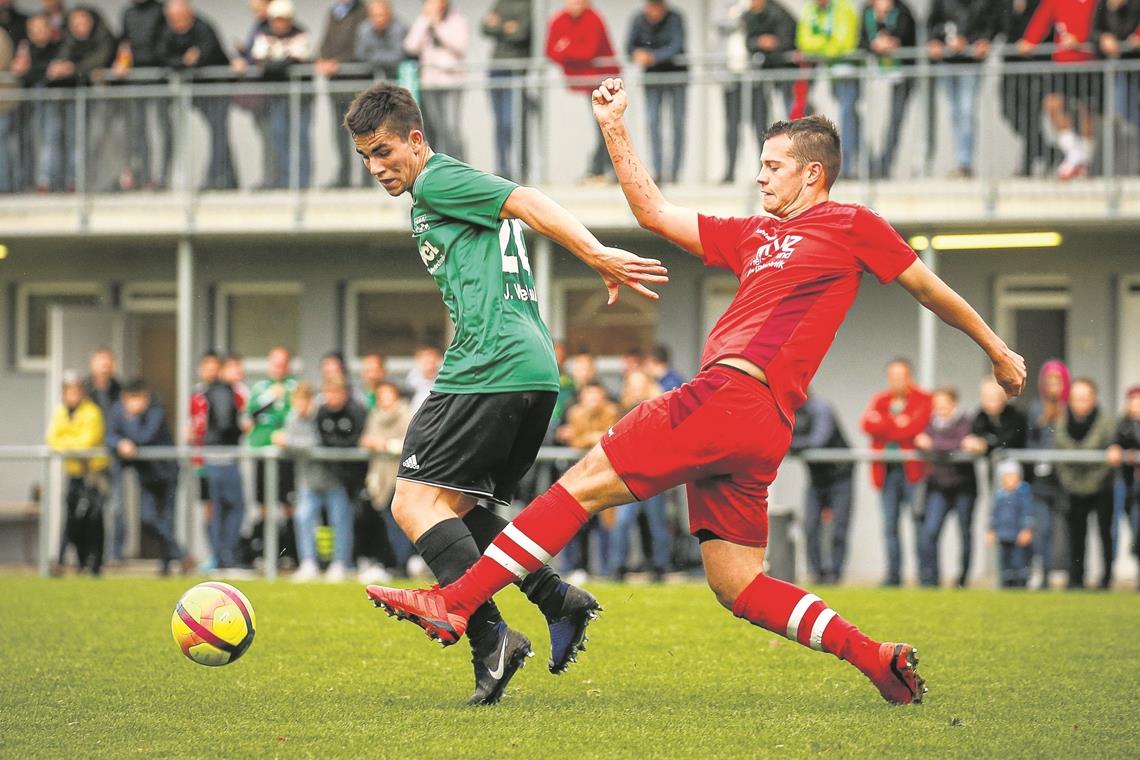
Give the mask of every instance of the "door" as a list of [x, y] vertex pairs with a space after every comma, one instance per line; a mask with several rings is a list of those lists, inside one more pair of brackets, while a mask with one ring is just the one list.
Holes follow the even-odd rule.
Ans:
[[[108, 309], [72, 306], [52, 306], [49, 310], [48, 369], [46, 376], [45, 401], [45, 430], [55, 407], [60, 403], [62, 379], [65, 370], [86, 374], [92, 352], [99, 347], [110, 347], [118, 356], [122, 356], [124, 341], [124, 322], [122, 314]], [[58, 556], [63, 519], [62, 509], [64, 488], [62, 469], [54, 467], [46, 487], [47, 504], [54, 506], [48, 512], [50, 544], [50, 557]]]
[[998, 333], [1012, 342], [1013, 349], [1022, 355], [1031, 369], [1022, 399], [1034, 399], [1037, 394], [1037, 370], [1049, 359], [1067, 360], [1069, 316], [1071, 298], [1068, 276], [1012, 276], [999, 278], [997, 290], [998, 320]]

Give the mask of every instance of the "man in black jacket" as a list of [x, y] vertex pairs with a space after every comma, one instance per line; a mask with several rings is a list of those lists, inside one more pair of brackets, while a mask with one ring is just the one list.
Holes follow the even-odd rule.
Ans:
[[[1134, 63], [1140, 59], [1140, 0], [1099, 0], [1094, 14], [1091, 39], [1097, 46], [1100, 56], [1107, 59], [1117, 59]], [[1133, 69], [1116, 73], [1114, 82], [1116, 110], [1135, 130], [1140, 130], [1140, 71]], [[1140, 167], [1137, 162], [1137, 157], [1140, 153], [1134, 138], [1129, 144], [1117, 148], [1117, 155], [1126, 158], [1127, 163], [1119, 168], [1122, 173], [1135, 174]]]
[[140, 449], [155, 446], [173, 446], [173, 441], [162, 409], [155, 401], [144, 380], [136, 379], [128, 382], [122, 390], [121, 400], [115, 404], [108, 421], [105, 437], [107, 447], [112, 450], [120, 467], [134, 469], [138, 475], [141, 519], [143, 523], [153, 529], [161, 542], [160, 571], [164, 576], [170, 572], [170, 563], [181, 560], [181, 572], [187, 572], [192, 563], [185, 557], [175, 537], [175, 499], [178, 477], [178, 463], [172, 460], [138, 460], [137, 456]]
[[[326, 579], [333, 582], [344, 580], [353, 556], [353, 529], [354, 525], [353, 504], [363, 485], [367, 462], [326, 462], [328, 487], [322, 492], [315, 495], [328, 511], [335, 538], [334, 558], [326, 574]], [[325, 378], [316, 420], [320, 446], [332, 448], [352, 448], [358, 445], [365, 426], [367, 410], [352, 397], [345, 377], [333, 375]]]
[[[213, 27], [204, 19], [196, 17], [188, 0], [171, 0], [165, 5], [166, 27], [158, 40], [158, 55], [163, 64], [193, 76], [193, 69], [228, 65], [229, 60]], [[204, 190], [224, 190], [237, 188], [237, 181], [232, 159], [228, 131], [229, 100], [227, 96], [210, 95], [195, 97], [194, 104], [202, 113], [210, 130], [210, 156], [203, 185]]]
[[[650, 133], [654, 178], [656, 182], [676, 183], [682, 165], [684, 152], [687, 86], [684, 80], [687, 64], [682, 60], [685, 53], [685, 31], [683, 18], [679, 12], [668, 7], [664, 0], [646, 0], [643, 11], [634, 17], [627, 39], [626, 52], [635, 63], [642, 67], [649, 81], [645, 86], [647, 117]], [[672, 129], [672, 151], [667, 163], [664, 158], [661, 110], [665, 101], [669, 101]], [[654, 82], [655, 78], [668, 80]]]
[[[240, 534], [245, 508], [242, 478], [237, 461], [233, 459], [206, 459], [206, 473], [212, 504], [212, 511], [208, 531], [217, 568], [237, 567]], [[221, 375], [205, 388], [204, 395], [207, 407], [206, 428], [203, 443], [207, 446], [236, 446], [241, 442], [242, 430], [240, 403], [228, 376]]]
[[[171, 104], [168, 100], [132, 97], [126, 101], [127, 147], [125, 164], [119, 178], [120, 190], [166, 188], [172, 160], [173, 148], [172, 143]], [[131, 82], [152, 84], [164, 80], [154, 72], [144, 79], [137, 74], [132, 75], [132, 69], [157, 69], [165, 64], [158, 54], [158, 41], [166, 25], [161, 0], [132, 0], [123, 13], [117, 57], [112, 70], [117, 79]], [[159, 151], [159, 165], [153, 174], [151, 146], [152, 133]], [[155, 127], [154, 133], [148, 128], [152, 122]]]
[[[836, 584], [840, 581], [845, 558], [848, 529], [853, 498], [853, 464], [846, 462], [819, 462], [808, 464], [809, 482], [805, 498], [804, 519], [805, 540], [809, 570], [815, 582]], [[846, 449], [849, 445], [833, 408], [827, 401], [813, 393], [796, 413], [791, 448], [793, 452], [821, 448]], [[821, 536], [824, 524], [831, 524], [831, 542], [826, 560], [821, 551]]]
[[912, 48], [916, 43], [916, 24], [911, 10], [904, 0], [868, 0], [861, 13], [860, 48], [876, 56], [878, 60], [878, 70], [890, 83], [891, 96], [887, 132], [880, 155], [871, 162], [872, 177], [889, 179], [900, 140], [901, 128], [909, 98], [913, 90], [914, 81], [898, 72], [900, 63], [892, 54], [900, 48]]
[[[481, 22], [482, 34], [495, 41], [491, 61], [500, 63], [488, 71], [489, 78], [501, 86], [489, 90], [495, 121], [496, 174], [524, 182], [527, 175], [528, 151], [528, 117], [531, 105], [522, 84], [525, 80], [526, 70], [520, 66], [531, 56], [531, 28], [532, 0], [498, 0]], [[516, 154], [519, 158], [517, 171], [512, 170]], [[519, 128], [517, 143], [514, 133], [517, 119]]]

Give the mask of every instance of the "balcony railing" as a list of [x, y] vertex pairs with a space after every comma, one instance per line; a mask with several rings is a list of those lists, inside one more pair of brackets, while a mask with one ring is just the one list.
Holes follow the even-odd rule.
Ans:
[[[684, 157], [675, 181], [690, 186], [730, 185], [746, 189], [758, 168], [759, 129], [804, 103], [836, 120], [845, 140], [844, 192], [868, 204], [892, 182], [922, 183], [919, 192], [967, 195], [992, 215], [1010, 190], [1050, 193], [1061, 157], [1049, 113], [1058, 92], [1077, 132], [1088, 137], [1088, 177], [1071, 182], [1065, 192], [1084, 196], [1109, 218], [1127, 214], [1125, 183], [1140, 174], [1140, 60], [1062, 64], [1006, 61], [997, 53], [978, 64], [944, 65], [921, 59], [885, 66], [870, 58], [731, 73], [717, 57], [690, 59], [687, 73], [649, 74], [625, 67], [632, 103], [627, 116], [644, 160], [656, 174], [669, 178], [673, 118], [662, 113], [664, 167], [654, 166], [646, 93], [669, 87], [685, 87]], [[376, 78], [368, 67], [347, 64], [333, 80], [316, 76], [311, 66], [296, 65], [287, 81], [265, 82], [237, 76], [227, 68], [182, 73], [140, 69], [124, 82], [108, 79], [81, 88], [5, 89], [0, 94], [6, 119], [9, 195], [0, 196], [0, 210], [28, 208], [30, 193], [51, 195], [59, 212], [85, 232], [96, 204], [174, 205], [192, 231], [203, 205], [227, 204], [234, 195], [263, 189], [266, 203], [289, 204], [299, 225], [320, 191], [372, 186], [340, 121], [349, 99]], [[457, 92], [459, 116], [428, 139], [443, 145], [462, 145], [461, 157], [474, 165], [534, 184], [565, 187], [582, 181], [598, 137], [585, 95], [568, 89], [597, 82], [568, 80], [548, 62], [525, 61], [467, 74]], [[496, 151], [496, 107], [505, 121], [503, 148]], [[421, 98], [434, 98], [441, 91], [422, 87]], [[149, 189], [146, 200], [123, 191]], [[959, 115], [973, 108], [973, 119]]]

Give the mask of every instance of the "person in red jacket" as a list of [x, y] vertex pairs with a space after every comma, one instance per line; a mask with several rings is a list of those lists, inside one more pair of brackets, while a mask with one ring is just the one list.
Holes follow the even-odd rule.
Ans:
[[[932, 395], [913, 383], [911, 363], [903, 358], [896, 358], [886, 366], [887, 390], [873, 397], [861, 420], [862, 429], [871, 436], [871, 449], [876, 450], [895, 450], [910, 451], [915, 449], [915, 438], [925, 430], [930, 421], [932, 413]], [[913, 506], [914, 487], [924, 476], [926, 466], [924, 461], [912, 461], [904, 463], [873, 462], [872, 475], [874, 484], [882, 493], [882, 505], [888, 565], [885, 586], [898, 586], [901, 582], [901, 552], [898, 526], [902, 508], [907, 505]]]
[[[615, 56], [604, 21], [600, 15], [590, 7], [590, 0], [566, 0], [563, 10], [553, 16], [548, 27], [546, 51], [547, 57], [562, 67], [571, 91], [583, 94], [592, 114], [591, 94], [598, 81], [610, 76], [616, 76], [620, 71], [615, 62]], [[584, 183], [604, 183], [611, 170], [605, 145], [599, 131]]]
[[[1063, 159], [1058, 169], [1058, 177], [1065, 180], [1088, 175], [1096, 126], [1095, 115], [1100, 110], [1102, 93], [1102, 75], [1096, 72], [1061, 72], [1053, 77], [1053, 91], [1044, 98], [1043, 107], [1058, 135], [1057, 143], [1063, 153]], [[1051, 58], [1058, 64], [1084, 64], [1097, 59], [1091, 36], [1096, 0], [1042, 0], [1017, 44], [1017, 51], [1024, 56], [1044, 40], [1051, 29], [1054, 34], [1053, 41], [1056, 48]], [[1074, 131], [1074, 124], [1068, 109], [1069, 100], [1075, 102], [1081, 136]]]

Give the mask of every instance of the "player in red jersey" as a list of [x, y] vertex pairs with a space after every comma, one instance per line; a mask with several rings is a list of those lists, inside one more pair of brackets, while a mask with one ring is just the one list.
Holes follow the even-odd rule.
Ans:
[[538, 569], [569, 542], [590, 516], [607, 508], [644, 499], [682, 483], [687, 485], [691, 528], [700, 541], [708, 583], [719, 601], [737, 616], [801, 644], [848, 661], [869, 677], [886, 700], [896, 703], [920, 702], [925, 688], [916, 671], [917, 658], [910, 644], [876, 642], [839, 616], [816, 595], [762, 573], [768, 532], [766, 492], [790, 443], [793, 415], [855, 297], [863, 272], [871, 272], [883, 283], [897, 281], [925, 306], [978, 343], [992, 360], [995, 377], [1010, 396], [1020, 394], [1027, 376], [1024, 363], [959, 296], [927, 268], [885, 220], [863, 207], [829, 201], [829, 190], [840, 170], [840, 143], [834, 124], [819, 116], [775, 124], [766, 135], [758, 178], [765, 214], [749, 218], [714, 218], [667, 203], [635, 154], [623, 117], [628, 102], [621, 79], [608, 79], [593, 93], [594, 109], [624, 193], [639, 223], [714, 266], [730, 269], [741, 281], [738, 293], [709, 336], [698, 375], [691, 382], [634, 409], [552, 487], [515, 518], [461, 579], [443, 588], [420, 592], [369, 586], [368, 595], [391, 614], [416, 623], [446, 646], [462, 636], [470, 613], [501, 588]]

